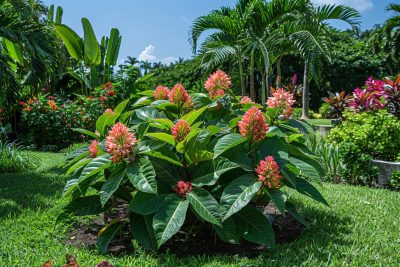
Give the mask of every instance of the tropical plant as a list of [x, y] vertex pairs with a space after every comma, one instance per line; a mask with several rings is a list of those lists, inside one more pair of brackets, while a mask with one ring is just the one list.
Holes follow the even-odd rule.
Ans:
[[340, 118], [341, 120], [344, 110], [348, 107], [348, 103], [350, 99], [350, 95], [346, 94], [343, 90], [342, 92], [333, 94], [334, 93], [328, 92], [329, 96], [323, 99], [326, 104], [328, 105], [324, 115], [325, 118], [336, 118], [334, 119]]
[[[67, 182], [63, 195], [70, 200], [62, 209], [56, 221], [68, 220], [72, 216], [105, 214], [105, 226], [99, 235], [98, 248], [105, 253], [109, 242], [128, 224], [134, 237], [145, 249], [158, 249], [180, 231], [204, 231], [216, 234], [222, 241], [237, 244], [241, 238], [254, 243], [272, 247], [276, 240], [269, 220], [260, 210], [260, 206], [273, 202], [281, 213], [289, 213], [300, 222], [307, 225], [306, 221], [298, 214], [286, 191], [294, 190], [327, 205], [326, 201], [310, 181], [319, 181], [324, 172], [316, 157], [305, 145], [304, 135], [314, 132], [309, 125], [299, 121], [282, 118], [280, 113], [288, 108], [284, 103], [286, 99], [275, 97], [276, 108], [268, 108], [268, 113], [262, 113], [258, 105], [247, 101], [239, 101], [232, 97], [225, 75], [210, 76], [207, 86], [211, 92], [223, 90], [218, 96], [197, 93], [190, 95], [180, 83], [170, 89], [161, 86], [155, 90], [140, 92], [144, 96], [131, 105], [129, 99], [119, 104], [113, 114], [107, 113], [100, 116], [96, 123], [96, 133], [84, 130], [78, 130], [94, 139], [89, 147], [85, 146], [68, 156], [66, 166], [71, 179]], [[129, 203], [123, 217], [111, 215], [117, 200]], [[131, 106], [131, 110], [124, 111]]]
[[0, 172], [4, 173], [11, 172], [19, 172], [33, 169], [39, 165], [39, 160], [36, 156], [32, 155], [25, 154], [23, 151], [24, 147], [18, 143], [0, 140]]
[[400, 190], [400, 171], [393, 171], [391, 174], [390, 178], [388, 182], [389, 188], [396, 190]]
[[395, 14], [394, 16], [385, 21], [384, 27], [387, 34], [388, 35], [392, 45], [392, 49], [390, 49], [394, 52], [389, 54], [394, 58], [397, 62], [400, 55], [400, 4], [392, 3], [387, 6], [386, 10], [394, 12]]

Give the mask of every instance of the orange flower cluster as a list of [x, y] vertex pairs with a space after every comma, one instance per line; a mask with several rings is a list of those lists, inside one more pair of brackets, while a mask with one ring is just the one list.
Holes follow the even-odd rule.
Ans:
[[296, 101], [294, 100], [294, 96], [290, 92], [286, 92], [284, 89], [280, 88], [276, 90], [273, 90], [272, 93], [273, 97], [269, 97], [267, 103], [268, 107], [275, 108], [281, 108], [282, 110], [282, 115], [284, 115], [285, 119], [289, 119], [292, 114], [294, 110], [292, 106], [293, 106]]
[[134, 133], [130, 133], [128, 127], [121, 123], [116, 123], [111, 129], [108, 133], [108, 135], [106, 138], [106, 144], [105, 142], [106, 151], [111, 155], [111, 159], [113, 163], [117, 163], [123, 161], [123, 159], [127, 158], [129, 154], [131, 154], [137, 142], [137, 140]]
[[153, 94], [154, 98], [157, 100], [167, 100], [169, 98], [169, 94], [170, 92], [169, 88], [161, 85], [158, 85]]
[[205, 83], [205, 89], [208, 91], [211, 98], [214, 98], [218, 96], [222, 96], [226, 93], [224, 92], [230, 90], [231, 83], [231, 79], [230, 78], [226, 73], [221, 70], [217, 70], [215, 73], [211, 74], [207, 81]]
[[172, 127], [171, 131], [172, 135], [177, 142], [180, 142], [184, 140], [189, 133], [190, 131], [190, 127], [188, 123], [184, 120], [180, 120]]
[[281, 185], [281, 182], [282, 176], [279, 170], [279, 166], [276, 162], [272, 156], [267, 156], [264, 160], [260, 161], [260, 162], [256, 169], [256, 172], [258, 176], [258, 180], [262, 182], [267, 188], [272, 189], [279, 189]]
[[169, 93], [169, 99], [171, 103], [176, 104], [180, 107], [184, 106], [184, 107], [188, 108], [192, 106], [192, 100], [186, 89], [184, 88], [182, 84], [176, 84]]
[[187, 194], [191, 192], [192, 188], [192, 186], [190, 182], [188, 181], [186, 182], [181, 180], [179, 181], [178, 181], [176, 186], [174, 187], [174, 191], [181, 196], [185, 198]]
[[251, 142], [258, 142], [262, 140], [265, 136], [269, 128], [264, 116], [260, 110], [256, 107], [252, 107], [252, 108], [248, 110], [242, 118], [242, 120], [238, 122], [238, 125], [240, 133], [244, 138], [249, 137], [251, 138]]

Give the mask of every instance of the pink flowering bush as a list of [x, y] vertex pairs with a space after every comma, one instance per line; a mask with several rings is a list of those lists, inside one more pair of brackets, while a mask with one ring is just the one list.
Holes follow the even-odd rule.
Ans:
[[[71, 154], [67, 161], [68, 173], [71, 177], [64, 190], [64, 196], [71, 202], [63, 207], [57, 221], [63, 221], [74, 215], [79, 216], [104, 214], [104, 227], [99, 235], [98, 244], [100, 252], [105, 252], [112, 237], [129, 228], [137, 242], [146, 249], [155, 250], [163, 246], [179, 232], [202, 231], [210, 232], [224, 242], [239, 243], [242, 239], [270, 247], [274, 246], [274, 231], [270, 222], [258, 207], [270, 201], [284, 214], [291, 214], [302, 223], [307, 224], [297, 212], [288, 192], [296, 191], [327, 205], [326, 201], [310, 181], [319, 181], [325, 171], [306, 148], [304, 135], [314, 132], [309, 125], [292, 119], [278, 120], [279, 113], [271, 110], [287, 109], [292, 100], [285, 92], [275, 96], [280, 103], [277, 108], [272, 108], [266, 113], [261, 110], [259, 105], [248, 101], [244, 104], [227, 94], [217, 97], [200, 93], [190, 95], [182, 85], [178, 84], [169, 93], [169, 99], [159, 99], [160, 94], [152, 90], [141, 92], [143, 97], [131, 104], [129, 99], [121, 103], [112, 112], [106, 112], [99, 117], [96, 123], [96, 132], [78, 130], [95, 140], [89, 148], [85, 146]], [[229, 90], [230, 78], [220, 70], [206, 82], [209, 92]], [[117, 212], [122, 206], [123, 212]], [[84, 208], [90, 204], [92, 208]]]
[[210, 98], [214, 98], [218, 96], [222, 96], [226, 93], [225, 92], [230, 90], [231, 83], [231, 79], [230, 78], [226, 73], [221, 70], [217, 70], [216, 72], [211, 75], [205, 83], [205, 88], [209, 93]]
[[269, 97], [267, 102], [267, 106], [270, 108], [275, 108], [279, 109], [278, 113], [281, 113], [284, 117], [285, 119], [289, 119], [294, 111], [293, 106], [294, 105], [296, 101], [294, 99], [293, 95], [289, 92], [288, 92], [281, 88], [276, 89], [278, 90], [272, 89], [272, 97]]
[[169, 98], [169, 94], [170, 92], [169, 88], [161, 85], [159, 85], [154, 92], [154, 94], [153, 95], [156, 100], [165, 100]]

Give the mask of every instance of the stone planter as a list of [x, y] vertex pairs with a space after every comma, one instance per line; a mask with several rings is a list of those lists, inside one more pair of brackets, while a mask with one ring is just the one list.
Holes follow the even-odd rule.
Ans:
[[400, 162], [394, 162], [379, 160], [371, 160], [370, 162], [371, 166], [375, 166], [378, 167], [379, 172], [378, 179], [378, 186], [386, 186], [390, 177], [392, 172], [395, 171], [400, 171]]
[[335, 125], [317, 125], [319, 126], [314, 126], [314, 129], [320, 133], [322, 137], [323, 136], [326, 136], [329, 132], [334, 126]]

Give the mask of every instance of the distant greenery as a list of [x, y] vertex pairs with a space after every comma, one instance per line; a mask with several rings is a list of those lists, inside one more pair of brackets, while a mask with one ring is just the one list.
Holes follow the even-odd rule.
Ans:
[[[95, 249], [65, 245], [66, 238], [72, 229], [69, 225], [54, 225], [54, 213], [50, 210], [59, 200], [66, 179], [57, 167], [63, 160], [62, 154], [44, 153], [30, 153], [39, 157], [42, 165], [37, 172], [28, 172], [21, 174], [0, 174], [0, 237], [1, 243], [0, 266], [39, 266], [48, 260], [53, 259], [56, 266], [61, 266], [67, 253], [76, 255], [78, 263], [83, 266], [93, 266], [100, 261], [106, 259], [115, 266], [274, 266], [372, 266], [376, 265], [393, 266], [399, 265], [400, 238], [398, 213], [400, 213], [400, 195], [396, 192], [343, 185], [325, 184], [320, 189], [332, 207], [326, 207], [298, 194], [290, 195], [301, 204], [301, 212], [305, 215], [311, 226], [303, 232], [300, 238], [289, 244], [279, 244], [275, 249], [262, 252], [258, 257], [250, 258], [239, 256], [196, 256], [179, 258], [169, 253], [155, 254], [137, 250], [131, 254], [116, 256], [98, 254]], [[372, 216], [378, 214], [385, 209], [385, 216]], [[288, 250], [296, 256], [288, 257]], [[14, 249], [17, 243], [20, 249]]]

